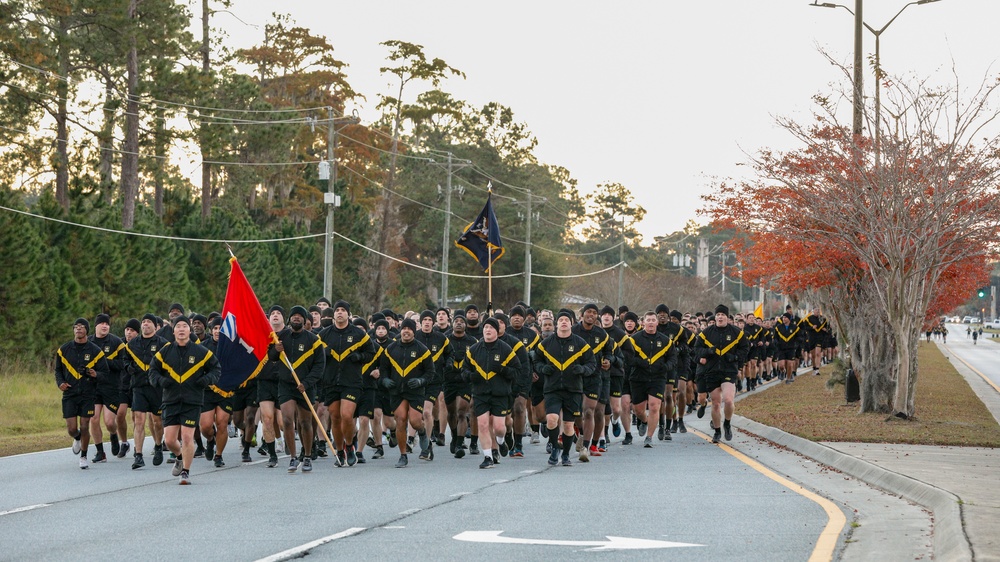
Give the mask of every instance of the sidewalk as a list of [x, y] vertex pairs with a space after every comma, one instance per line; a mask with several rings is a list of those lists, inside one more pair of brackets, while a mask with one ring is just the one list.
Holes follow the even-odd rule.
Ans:
[[[814, 442], [736, 415], [735, 423], [740, 428], [811, 458], [880, 489], [929, 508], [934, 514], [934, 552], [936, 560], [957, 560], [1000, 561], [1000, 485], [1000, 449], [889, 444]], [[993, 415], [1000, 421], [1000, 395], [960, 361], [952, 361]]]

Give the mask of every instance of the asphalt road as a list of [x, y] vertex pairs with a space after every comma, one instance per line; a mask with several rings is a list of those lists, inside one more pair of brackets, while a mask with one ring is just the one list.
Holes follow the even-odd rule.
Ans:
[[963, 361], [989, 383], [995, 389], [1000, 393], [1000, 370], [996, 367], [1000, 360], [1000, 338], [991, 338], [992, 334], [984, 332], [982, 337], [975, 341], [965, 332], [970, 326], [966, 324], [948, 324], [947, 327], [949, 332], [946, 347], [958, 358]]
[[191, 486], [179, 486], [167, 463], [157, 467], [130, 470], [131, 456], [80, 470], [69, 448], [0, 459], [4, 491], [0, 499], [0, 560], [76, 560], [89, 556], [125, 556], [147, 560], [278, 560], [304, 556], [325, 560], [346, 558], [467, 559], [477, 557], [565, 560], [587, 557], [624, 560], [646, 555], [665, 560], [910, 560], [930, 557], [930, 518], [927, 511], [737, 429], [732, 446], [710, 444], [708, 420], [688, 416], [688, 434], [675, 434], [673, 442], [656, 442], [653, 449], [612, 444], [605, 456], [571, 466], [548, 467], [543, 445], [525, 445], [525, 459], [504, 459], [492, 470], [478, 470], [479, 457], [453, 458], [443, 448], [432, 463], [411, 457], [408, 469], [393, 469], [397, 453], [350, 468], [334, 468], [330, 459], [319, 459], [312, 474], [287, 474], [287, 457], [274, 469], [266, 468], [262, 459], [243, 465], [233, 449], [225, 453], [228, 466], [219, 470], [203, 459], [195, 459]]

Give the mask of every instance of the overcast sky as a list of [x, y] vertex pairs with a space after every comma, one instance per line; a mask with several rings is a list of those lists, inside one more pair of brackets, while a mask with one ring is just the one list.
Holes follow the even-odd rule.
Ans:
[[[774, 115], [808, 118], [812, 94], [828, 92], [844, 75], [822, 58], [821, 48], [849, 66], [853, 57], [853, 18], [846, 10], [811, 7], [808, 0], [667, 0], [627, 2], [557, 1], [460, 2], [456, 1], [385, 2], [372, 0], [343, 2], [237, 0], [231, 11], [254, 28], [220, 12], [212, 23], [227, 30], [232, 47], [257, 44], [273, 11], [291, 14], [297, 23], [329, 37], [337, 58], [347, 63], [348, 82], [368, 98], [356, 107], [365, 122], [372, 122], [378, 93], [391, 92], [390, 79], [378, 73], [388, 51], [378, 43], [392, 38], [423, 45], [427, 57], [438, 57], [466, 73], [468, 79], [448, 79], [441, 88], [477, 107], [494, 100], [513, 109], [516, 119], [526, 124], [539, 141], [536, 153], [541, 162], [567, 167], [585, 194], [601, 182], [621, 182], [648, 212], [640, 228], [648, 245], [654, 237], [681, 229], [688, 220], [706, 221], [696, 213], [715, 178], [739, 177], [746, 172], [746, 155], [764, 147], [792, 149], [791, 139], [774, 125]], [[941, 84], [950, 82], [953, 61], [963, 83], [970, 87], [998, 73], [1000, 0], [944, 0], [910, 7], [881, 35], [881, 65], [892, 75], [936, 76]], [[902, 0], [867, 0], [864, 20], [877, 30], [907, 3]], [[874, 36], [864, 31], [866, 57], [874, 52]], [[870, 66], [864, 82], [867, 95], [873, 95]], [[412, 102], [416, 89], [405, 95]]]

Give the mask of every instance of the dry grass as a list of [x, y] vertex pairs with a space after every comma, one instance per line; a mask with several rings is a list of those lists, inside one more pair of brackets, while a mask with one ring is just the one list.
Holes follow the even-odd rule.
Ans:
[[15, 366], [5, 365], [0, 371], [0, 456], [5, 456], [69, 446], [72, 442], [65, 432], [65, 423], [61, 416], [61, 394], [55, 385], [54, 378], [48, 373], [39, 375], [39, 370], [28, 372]]
[[858, 414], [858, 404], [846, 405], [842, 385], [830, 391], [825, 387], [829, 366], [823, 368], [821, 376], [806, 375], [798, 377], [792, 385], [781, 384], [741, 400], [737, 406], [737, 413], [756, 421], [814, 441], [924, 444], [929, 445], [1000, 447], [1000, 427], [986, 408], [936, 346], [922, 342], [919, 347], [919, 378], [917, 383], [914, 420], [889, 419], [885, 414]]

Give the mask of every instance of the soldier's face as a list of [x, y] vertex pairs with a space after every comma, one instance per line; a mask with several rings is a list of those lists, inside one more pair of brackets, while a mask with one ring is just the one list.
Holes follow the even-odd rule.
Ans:
[[311, 314], [313, 326], [317, 326], [321, 324], [321, 315], [319, 311], [312, 311]]
[[454, 319], [453, 323], [454, 329], [460, 332], [464, 332], [466, 328], [466, 322], [463, 317], [459, 316]]
[[426, 317], [421, 320], [420, 324], [422, 332], [428, 333], [432, 331], [433, 327], [433, 321], [430, 317]]
[[141, 330], [144, 337], [148, 337], [152, 336], [155, 331], [155, 325], [152, 320], [148, 319], [143, 319], [141, 322]]
[[645, 331], [650, 334], [655, 333], [659, 322], [658, 317], [660, 315], [645, 315], [643, 319], [643, 327]]
[[139, 334], [132, 328], [127, 327], [124, 332], [126, 341], [126, 342], [130, 341]]
[[380, 325], [376, 328], [375, 333], [378, 339], [383, 339], [387, 336], [388, 332], [388, 331], [386, 327]]
[[611, 314], [605, 314], [601, 316], [601, 326], [604, 328], [608, 328], [612, 326], [614, 322], [614, 316]]
[[715, 318], [715, 324], [720, 327], [724, 327], [728, 325], [729, 321], [728, 315], [724, 314], [720, 312], [721, 313], [716, 313]]
[[414, 339], [414, 332], [408, 327], [401, 329], [400, 334], [400, 338], [403, 343], [408, 343]]
[[483, 337], [484, 341], [490, 343], [495, 341], [498, 336], [498, 332], [492, 326], [487, 324], [483, 329]]
[[190, 338], [191, 329], [188, 323], [184, 322], [179, 322], [174, 328], [174, 335], [175, 339], [178, 343], [185, 342]]
[[74, 324], [73, 329], [75, 339], [82, 339], [86, 337], [88, 333], [86, 328], [83, 324]]
[[518, 314], [510, 317], [511, 326], [516, 330], [520, 330], [523, 326], [524, 322], [524, 318]]
[[596, 321], [597, 315], [597, 311], [591, 308], [589, 308], [583, 312], [582, 319], [584, 324], [589, 325], [593, 325]]
[[479, 318], [479, 312], [475, 309], [471, 309], [466, 312], [466, 316], [468, 321], [477, 321]]
[[103, 338], [107, 336], [110, 331], [110, 325], [106, 323], [102, 322], [102, 323], [95, 325], [95, 333], [98, 338]]
[[449, 320], [448, 313], [444, 311], [438, 311], [436, 314], [436, 320], [438, 324], [442, 326], [447, 325]]
[[342, 307], [339, 307], [334, 310], [334, 320], [337, 324], [342, 325], [349, 320], [349, 314], [347, 310]]

